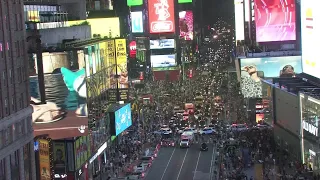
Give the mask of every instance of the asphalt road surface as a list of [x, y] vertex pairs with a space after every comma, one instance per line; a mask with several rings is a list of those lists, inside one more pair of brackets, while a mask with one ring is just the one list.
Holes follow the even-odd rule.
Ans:
[[162, 147], [158, 154], [158, 156], [151, 166], [151, 168], [146, 175], [146, 180], [216, 180], [216, 177], [214, 173], [216, 166], [215, 162], [217, 158], [215, 145], [211, 144], [208, 144], [210, 150], [206, 151], [200, 151], [200, 144], [194, 144], [189, 148], [180, 149], [179, 147]]

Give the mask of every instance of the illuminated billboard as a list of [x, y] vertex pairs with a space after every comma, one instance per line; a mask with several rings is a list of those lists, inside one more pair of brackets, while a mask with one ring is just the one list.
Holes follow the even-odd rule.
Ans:
[[34, 132], [35, 136], [46, 134], [53, 139], [59, 139], [68, 138], [86, 135], [88, 132], [87, 101], [85, 68], [76, 69], [72, 71], [67, 67], [61, 66], [56, 68], [60, 70], [59, 73], [51, 74], [47, 74], [44, 78], [46, 98], [46, 104], [41, 104], [40, 99], [39, 82], [37, 76], [30, 76], [29, 79], [30, 86], [31, 105], [33, 108], [33, 112], [32, 116]]
[[[245, 70], [246, 66], [248, 68], [252, 67], [253, 68], [257, 71], [265, 78], [280, 77], [287, 76], [288, 74], [292, 74], [291, 77], [295, 74], [297, 73], [301, 73], [302, 72], [301, 61], [301, 56], [284, 56], [282, 57], [273, 57], [253, 58], [241, 59], [240, 61], [240, 65], [242, 69], [241, 75], [246, 75]], [[253, 72], [250, 69], [249, 72]]]
[[273, 1], [275, 0], [254, 0], [254, 10], [256, 29], [256, 42], [268, 42], [281, 41], [296, 40], [296, 25], [295, 4], [295, 0], [286, 0], [285, 3], [279, 0]]
[[179, 13], [179, 24], [180, 34], [180, 38], [182, 38], [186, 40], [193, 40], [193, 29], [194, 31], [193, 24], [193, 12], [191, 11], [182, 11], [180, 12]]
[[84, 20], [68, 21], [68, 25], [71, 26], [76, 26], [88, 24], [91, 26], [91, 37], [94, 37], [94, 35], [100, 35], [100, 37], [107, 37], [111, 38], [120, 37], [120, 22], [118, 17], [113, 17], [111, 18], [97, 18]]
[[90, 137], [88, 136], [84, 136], [80, 137], [75, 141], [74, 146], [75, 164], [75, 168], [76, 170], [80, 169], [83, 164], [91, 157], [90, 139]]
[[137, 54], [136, 49], [136, 41], [131, 41], [129, 44], [129, 55], [131, 58], [135, 58], [136, 56], [136, 52]]
[[129, 103], [127, 104], [118, 106], [120, 105], [116, 104], [115, 103], [112, 107], [108, 107], [111, 109], [111, 113], [109, 110], [110, 121], [111, 129], [111, 135], [115, 135], [116, 136], [123, 132], [124, 131], [129, 127], [132, 125], [131, 105], [130, 103]]
[[302, 41], [301, 39], [302, 53], [302, 60], [303, 72], [311, 75], [315, 77], [320, 78], [320, 65], [318, 61], [318, 56], [316, 52], [319, 52], [318, 47], [315, 42], [319, 42], [320, 38], [319, 30], [320, 16], [318, 6], [319, 8], [320, 2], [320, 1], [314, 0], [303, 0], [305, 1], [301, 1], [301, 33]]
[[149, 19], [149, 26], [150, 32], [151, 34], [160, 33], [171, 33], [175, 32], [175, 28], [174, 7], [174, 0], [150, 0], [148, 1]]
[[150, 48], [151, 50], [156, 49], [174, 49], [175, 47], [175, 40], [173, 39], [160, 39], [158, 40], [150, 40]]
[[241, 73], [241, 83], [242, 93], [245, 98], [262, 98], [262, 83], [260, 78], [284, 77], [293, 77], [297, 73], [302, 73], [301, 62], [301, 56], [286, 56], [284, 57], [274, 57], [254, 58], [240, 59]]
[[235, 27], [236, 37], [236, 41], [240, 40], [244, 40], [244, 5], [243, 0], [234, 0], [235, 8]]
[[138, 11], [136, 12], [131, 12], [131, 21], [132, 33], [142, 33], [144, 32], [143, 25], [143, 18], [142, 11]]
[[151, 66], [155, 68], [162, 67], [166, 67], [175, 66], [176, 64], [175, 58], [175, 54], [170, 54], [166, 55], [151, 55]]
[[119, 86], [117, 87], [122, 88], [127, 88], [129, 87], [128, 80], [127, 62], [126, 44], [126, 39], [115, 39], [116, 60], [117, 68], [117, 72], [119, 76], [119, 81], [118, 79]]
[[133, 6], [138, 6], [143, 5], [143, 0], [127, 0], [127, 6], [130, 6], [128, 7]]
[[178, 2], [179, 4], [184, 3], [192, 3], [192, 0], [178, 0]]

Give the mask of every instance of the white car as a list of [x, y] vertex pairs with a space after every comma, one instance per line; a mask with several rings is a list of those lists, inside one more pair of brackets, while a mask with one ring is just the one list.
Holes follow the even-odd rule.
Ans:
[[189, 139], [181, 139], [180, 144], [180, 148], [185, 148], [183, 147], [189, 148], [191, 143]]
[[237, 132], [241, 131], [245, 131], [248, 130], [248, 126], [245, 124], [233, 124], [231, 127], [231, 131], [239, 131]]
[[207, 127], [199, 131], [199, 134], [211, 134], [215, 133], [215, 130], [214, 129], [210, 127]]
[[161, 128], [160, 131], [164, 133], [161, 134], [172, 134], [172, 130], [169, 128]]
[[184, 132], [190, 132], [190, 131], [194, 133], [197, 133], [197, 130], [194, 128], [187, 128], [182, 131]]

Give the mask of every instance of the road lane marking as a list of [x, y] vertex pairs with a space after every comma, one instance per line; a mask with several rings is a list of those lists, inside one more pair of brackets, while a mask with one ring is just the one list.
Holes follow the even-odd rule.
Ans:
[[201, 157], [201, 152], [200, 150], [198, 157], [195, 169], [193, 179], [194, 180], [196, 176], [197, 168], [199, 163], [200, 155]]
[[213, 175], [212, 174], [213, 168], [213, 164], [215, 160], [215, 155], [214, 157], [216, 148], [214, 146], [213, 149], [211, 158], [210, 171], [210, 177], [209, 175], [210, 180], [212, 180]]
[[185, 161], [189, 148], [186, 150], [186, 152], [182, 162], [178, 175], [176, 180], [178, 180], [180, 175]]
[[174, 153], [176, 149], [175, 147], [171, 155], [167, 164], [163, 173], [161, 177], [161, 180], [163, 180], [165, 174], [172, 159]]

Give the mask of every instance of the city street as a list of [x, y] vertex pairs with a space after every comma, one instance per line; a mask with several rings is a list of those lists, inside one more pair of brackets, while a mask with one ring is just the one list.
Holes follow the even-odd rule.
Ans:
[[210, 150], [206, 151], [200, 151], [200, 144], [195, 144], [189, 148], [183, 149], [171, 147], [164, 147], [159, 151], [158, 156], [152, 165], [146, 176], [145, 180], [211, 180], [216, 179], [214, 172], [216, 167], [215, 163], [216, 157], [216, 149], [213, 144], [208, 144]]

